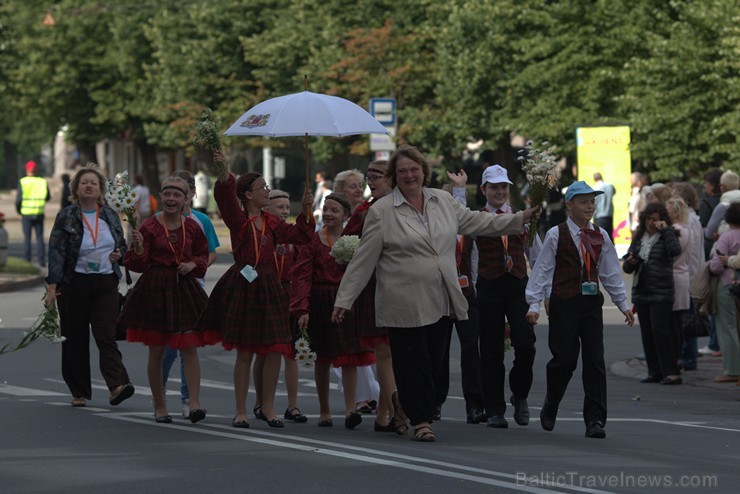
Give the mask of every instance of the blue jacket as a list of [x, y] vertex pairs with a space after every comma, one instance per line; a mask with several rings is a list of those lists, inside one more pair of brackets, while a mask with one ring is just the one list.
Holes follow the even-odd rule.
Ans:
[[[80, 208], [78, 204], [72, 204], [58, 213], [49, 239], [49, 271], [46, 279], [47, 283], [70, 282], [74, 272], [83, 238], [84, 230]], [[120, 268], [126, 252], [127, 246], [119, 216], [109, 206], [100, 206], [100, 218], [108, 224], [116, 245], [121, 254], [119, 263], [113, 265], [114, 271], [119, 280], [122, 276]]]

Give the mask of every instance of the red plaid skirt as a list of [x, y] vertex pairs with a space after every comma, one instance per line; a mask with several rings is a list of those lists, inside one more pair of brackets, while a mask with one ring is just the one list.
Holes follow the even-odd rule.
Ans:
[[354, 310], [347, 312], [345, 319], [341, 324], [331, 323], [331, 317], [338, 288], [337, 284], [320, 284], [314, 283], [311, 290], [309, 313], [309, 322], [308, 331], [311, 349], [317, 353], [317, 361], [323, 363], [331, 363], [334, 367], [370, 365], [375, 362], [375, 355], [368, 349], [360, 344], [357, 321]]
[[207, 304], [208, 296], [195, 278], [188, 276], [176, 277], [176, 267], [150, 267], [139, 279], [128, 295], [119, 317], [119, 323], [127, 326], [127, 341], [144, 343], [146, 345], [161, 346], [166, 345], [172, 348], [182, 348], [215, 344], [220, 341], [220, 335], [215, 332], [205, 332], [196, 328], [196, 321]]
[[228, 350], [236, 349], [264, 355], [268, 353], [282, 353], [287, 356], [293, 356], [292, 337], [289, 325], [289, 295], [280, 283], [276, 272], [260, 265], [258, 269], [258, 276], [251, 284], [240, 273], [243, 266], [235, 264], [224, 274], [214, 287], [205, 310], [196, 327], [209, 331], [216, 331], [220, 333], [223, 347]]
[[375, 298], [376, 280], [374, 274], [365, 288], [358, 297], [353, 307], [359, 330], [360, 340], [363, 347], [374, 348], [377, 342], [389, 344], [388, 330], [384, 327], [377, 327], [375, 321]]

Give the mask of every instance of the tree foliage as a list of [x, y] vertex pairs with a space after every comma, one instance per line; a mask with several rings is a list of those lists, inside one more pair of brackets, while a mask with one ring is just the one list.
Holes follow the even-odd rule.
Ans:
[[[65, 124], [73, 141], [87, 144], [110, 136], [127, 136], [149, 151], [183, 149], [192, 154], [188, 130], [202, 109], [210, 106], [222, 122], [232, 122], [249, 107], [264, 99], [302, 90], [306, 74], [310, 90], [339, 95], [366, 107], [370, 97], [395, 97], [398, 103], [399, 138], [445, 159], [449, 165], [457, 164], [467, 139], [484, 139], [488, 148], [506, 149], [513, 133], [555, 143], [563, 155], [574, 156], [576, 125], [629, 124], [632, 130], [632, 152], [635, 166], [650, 171], [656, 179], [669, 179], [699, 173], [710, 166], [737, 167], [740, 156], [738, 137], [740, 98], [740, 0], [592, 0], [531, 1], [499, 0], [416, 0], [401, 3], [388, 0], [222, 0], [207, 2], [192, 0], [121, 0], [114, 2], [79, 0], [5, 0], [0, 6], [0, 100], [7, 115], [0, 127], [0, 137], [24, 149], [48, 140]], [[323, 139], [311, 144], [313, 158], [346, 166], [352, 156], [369, 157], [366, 137], [341, 140]], [[232, 148], [263, 145], [263, 139], [226, 139]], [[301, 146], [302, 142], [285, 139], [271, 144]]]

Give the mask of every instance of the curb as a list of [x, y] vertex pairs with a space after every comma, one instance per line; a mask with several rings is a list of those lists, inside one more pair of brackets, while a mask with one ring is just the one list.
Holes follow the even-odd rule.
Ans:
[[3, 281], [0, 276], [0, 293], [6, 293], [33, 287], [44, 284], [45, 282], [45, 276], [41, 275], [31, 276], [20, 279], [14, 280]]

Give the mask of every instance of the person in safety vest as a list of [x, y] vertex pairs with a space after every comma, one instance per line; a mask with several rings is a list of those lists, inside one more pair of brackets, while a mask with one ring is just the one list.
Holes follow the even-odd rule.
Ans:
[[36, 234], [38, 259], [40, 265], [44, 266], [46, 262], [44, 232], [44, 213], [45, 203], [51, 198], [47, 182], [43, 177], [36, 176], [37, 164], [33, 161], [27, 161], [26, 166], [26, 176], [20, 179], [17, 190], [16, 207], [17, 212], [21, 215], [24, 238], [24, 259], [30, 263], [32, 251], [31, 244], [32, 229]]

